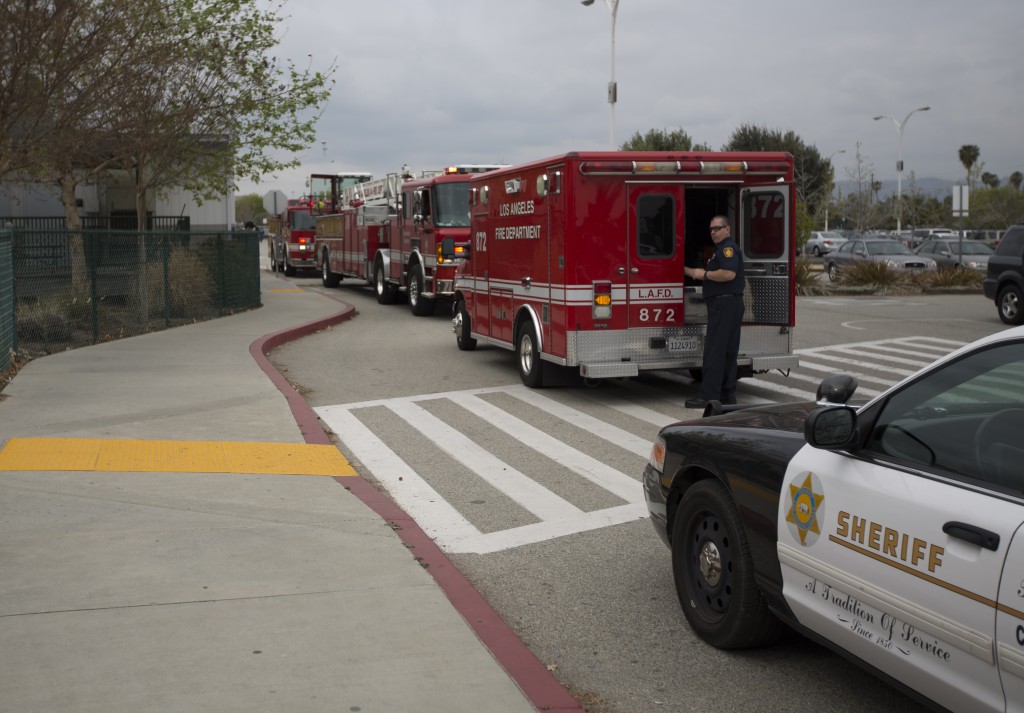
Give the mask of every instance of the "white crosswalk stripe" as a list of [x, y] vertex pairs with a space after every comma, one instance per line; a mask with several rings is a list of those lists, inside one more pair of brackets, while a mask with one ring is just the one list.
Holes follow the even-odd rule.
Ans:
[[[490, 553], [644, 518], [647, 514], [639, 477], [659, 427], [697, 415], [682, 404], [694, 392], [692, 380], [680, 374], [660, 373], [643, 380], [619, 380], [602, 389], [536, 391], [520, 385], [474, 389], [320, 407], [316, 411], [357, 465], [368, 471], [444, 550], [454, 553]], [[740, 381], [739, 396], [744, 403], [812, 400], [822, 377], [843, 372], [859, 379], [858, 399], [868, 399], [963, 343], [926, 337], [907, 337], [798, 350], [801, 366], [786, 376], [775, 372]], [[460, 500], [460, 482], [441, 484], [436, 473], [447, 471], [478, 479], [482, 487], [466, 491], [492, 493], [494, 497]], [[491, 437], [471, 438], [467, 424], [437, 416], [451, 408], [493, 429]], [[400, 456], [401, 442], [411, 431], [420, 435], [432, 452]], [[592, 497], [581, 495], [584, 490], [603, 493]]]

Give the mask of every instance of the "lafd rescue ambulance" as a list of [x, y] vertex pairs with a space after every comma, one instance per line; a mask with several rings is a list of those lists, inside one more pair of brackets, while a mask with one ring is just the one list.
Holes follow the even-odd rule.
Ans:
[[[438, 249], [442, 240], [449, 238], [460, 242], [468, 239], [469, 208], [468, 204], [469, 180], [472, 175], [501, 167], [494, 165], [459, 165], [414, 176], [407, 172], [389, 174], [381, 179], [356, 182], [342, 189], [336, 180], [333, 190], [328, 184], [322, 204], [336, 208], [336, 214], [317, 216], [317, 261], [325, 286], [334, 287], [345, 277], [358, 278], [372, 285], [380, 304], [393, 304], [402, 294], [407, 295], [411, 313], [420, 316], [432, 314], [437, 302], [452, 299], [456, 263], [439, 260]], [[311, 177], [311, 185], [321, 186], [329, 176]]]
[[470, 183], [471, 241], [444, 243], [442, 259], [459, 258], [452, 323], [459, 349], [470, 350], [480, 341], [515, 350], [519, 374], [526, 386], [542, 387], [545, 363], [575, 368], [587, 379], [635, 376], [646, 370], [685, 369], [699, 373], [708, 317], [700, 283], [684, 277], [684, 266], [704, 266], [714, 250], [707, 225], [716, 214], [728, 216], [745, 261], [746, 303], [739, 360], [740, 376], [795, 367], [799, 362], [792, 352], [795, 320], [795, 196], [793, 158], [787, 153], [577, 152], [475, 176]]

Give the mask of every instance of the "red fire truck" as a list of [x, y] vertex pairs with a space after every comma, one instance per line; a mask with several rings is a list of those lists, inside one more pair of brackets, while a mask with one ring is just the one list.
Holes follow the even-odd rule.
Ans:
[[[345, 277], [363, 280], [372, 285], [380, 304], [389, 304], [406, 294], [412, 314], [419, 316], [432, 314], [437, 302], [452, 299], [456, 263], [438, 260], [438, 248], [445, 237], [461, 242], [469, 237], [468, 189], [470, 176], [501, 167], [489, 165], [460, 165], [414, 177], [407, 171], [341, 188], [340, 181], [331, 189], [335, 199], [323, 201], [324, 205], [336, 207], [337, 213], [317, 216], [317, 263], [325, 286], [334, 287]], [[330, 177], [312, 176], [311, 186]]]
[[702, 266], [714, 251], [707, 226], [714, 215], [728, 215], [745, 260], [746, 306], [738, 368], [742, 377], [774, 369], [787, 370], [799, 364], [792, 352], [795, 317], [795, 199], [793, 157], [787, 153], [578, 152], [475, 176], [470, 183], [471, 242], [444, 241], [442, 256], [447, 259], [458, 257], [452, 323], [459, 349], [470, 350], [480, 341], [514, 350], [521, 380], [530, 387], [542, 387], [547, 363], [575, 368], [587, 379], [635, 376], [643, 370], [686, 369], [699, 376], [707, 317], [700, 284], [684, 277], [683, 265]]
[[283, 271], [286, 276], [294, 276], [298, 269], [315, 268], [315, 225], [308, 199], [289, 199], [286, 210], [268, 222], [270, 232], [268, 239], [272, 271]]

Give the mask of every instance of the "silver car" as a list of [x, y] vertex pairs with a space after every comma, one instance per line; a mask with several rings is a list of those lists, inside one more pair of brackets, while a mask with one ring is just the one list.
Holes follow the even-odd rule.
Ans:
[[972, 269], [983, 273], [987, 272], [988, 261], [994, 250], [983, 242], [965, 239], [961, 242], [957, 239], [933, 239], [925, 242], [917, 249], [916, 254], [933, 259], [940, 268]]
[[813, 231], [804, 247], [803, 254], [810, 254], [816, 257], [829, 253], [837, 249], [839, 245], [843, 243], [847, 240], [844, 236], [837, 232], [831, 231]]
[[893, 270], [909, 272], [918, 272], [935, 271], [937, 267], [936, 262], [930, 258], [917, 255], [900, 241], [888, 239], [856, 239], [849, 239], [826, 257], [826, 270], [831, 280], [836, 282], [844, 269], [848, 269], [861, 262], [870, 262], [883, 263]]

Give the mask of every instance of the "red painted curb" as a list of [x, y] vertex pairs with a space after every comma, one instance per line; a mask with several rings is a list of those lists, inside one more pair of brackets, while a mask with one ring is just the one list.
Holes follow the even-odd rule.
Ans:
[[[451, 603], [498, 662], [516, 683], [537, 710], [547, 713], [585, 713], [580, 704], [523, 642], [410, 516], [362, 477], [339, 477], [334, 480], [348, 489], [383, 519], [396, 526], [396, 533], [436, 581]], [[315, 413], [293, 387], [277, 370], [267, 356], [275, 348], [352, 318], [357, 313], [353, 305], [342, 302], [346, 308], [338, 314], [264, 336], [252, 343], [249, 352], [286, 398], [306, 443], [315, 444], [332, 444]]]

